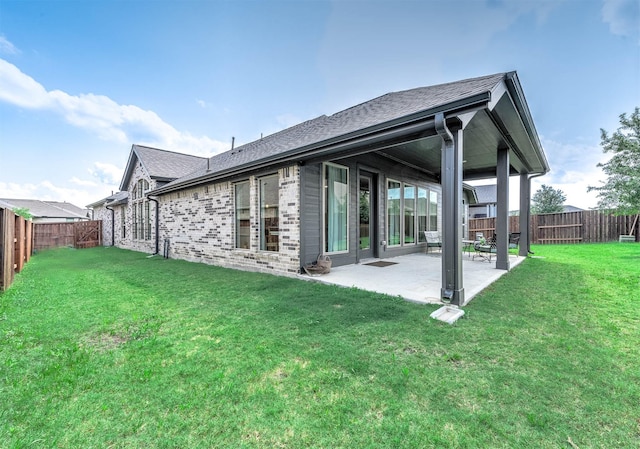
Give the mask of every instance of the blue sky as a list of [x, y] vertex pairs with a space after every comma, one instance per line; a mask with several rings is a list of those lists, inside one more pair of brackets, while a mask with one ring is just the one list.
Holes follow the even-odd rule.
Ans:
[[322, 114], [331, 114], [385, 93], [516, 69], [552, 170], [533, 184], [534, 191], [542, 183], [564, 190], [568, 204], [586, 208], [596, 206], [596, 197], [585, 190], [604, 177], [595, 164], [605, 159], [600, 148], [600, 127], [613, 132], [618, 126], [618, 115], [640, 105], [640, 4], [637, 0], [459, 1], [159, 1], [54, 1], [0, 0], [0, 197], [64, 200], [83, 206], [117, 190], [132, 144], [137, 143], [193, 154], [210, 155], [229, 149], [232, 136], [239, 145]]

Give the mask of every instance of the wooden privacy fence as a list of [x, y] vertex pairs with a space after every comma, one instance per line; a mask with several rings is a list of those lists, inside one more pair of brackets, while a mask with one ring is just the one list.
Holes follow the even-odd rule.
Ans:
[[9, 288], [13, 282], [15, 273], [19, 272], [23, 269], [24, 265], [30, 259], [32, 252], [33, 223], [16, 214], [12, 211], [4, 208], [0, 208], [0, 292]]
[[77, 248], [88, 248], [102, 245], [102, 221], [98, 220], [87, 221], [63, 223], [36, 223], [34, 229], [34, 250], [40, 250], [67, 246]]
[[[631, 232], [636, 215], [618, 216], [594, 210], [562, 213], [532, 215], [529, 228], [531, 243], [537, 244], [570, 243], [589, 243], [618, 241], [620, 235], [633, 235], [636, 242], [640, 241], [639, 236], [638, 224]], [[495, 231], [495, 218], [489, 218], [469, 219], [468, 224], [468, 238], [474, 240], [476, 233], [480, 232], [487, 236], [492, 235]], [[509, 216], [509, 232], [519, 232], [519, 216]]]

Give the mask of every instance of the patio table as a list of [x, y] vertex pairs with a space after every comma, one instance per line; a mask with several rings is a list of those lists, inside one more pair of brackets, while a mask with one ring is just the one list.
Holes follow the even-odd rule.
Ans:
[[473, 246], [475, 242], [474, 240], [464, 239], [462, 240], [463, 248], [463, 255], [466, 251], [470, 257], [471, 255], [471, 251], [473, 250]]

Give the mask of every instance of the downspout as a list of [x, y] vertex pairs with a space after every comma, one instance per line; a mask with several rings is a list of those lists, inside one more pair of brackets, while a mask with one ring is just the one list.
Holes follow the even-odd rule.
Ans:
[[462, 170], [460, 165], [461, 157], [462, 140], [461, 132], [456, 131], [457, 138], [447, 126], [445, 117], [443, 113], [436, 113], [435, 118], [435, 130], [442, 140], [442, 147], [441, 178], [443, 203], [442, 242], [442, 275], [441, 298], [442, 302], [458, 306], [463, 306], [465, 302], [462, 272], [461, 253], [462, 228], [461, 223]]
[[147, 195], [147, 197], [149, 201], [153, 201], [155, 204], [155, 252], [151, 255], [157, 255], [159, 252], [159, 202], [155, 199], [151, 198], [151, 196]]
[[111, 231], [112, 247], [115, 246], [115, 234], [114, 229], [115, 229], [114, 225], [115, 225], [114, 213], [114, 209], [113, 209], [109, 206], [104, 205], [106, 209], [111, 211]]
[[[529, 206], [527, 209], [528, 213], [527, 222], [529, 227], [531, 223], [531, 179], [545, 175], [548, 172], [543, 172], [545, 173], [540, 173], [533, 175], [528, 178], [529, 186]], [[527, 241], [527, 253], [532, 255], [535, 253], [530, 250], [531, 240], [531, 234], [529, 231], [528, 235], [529, 234]]]

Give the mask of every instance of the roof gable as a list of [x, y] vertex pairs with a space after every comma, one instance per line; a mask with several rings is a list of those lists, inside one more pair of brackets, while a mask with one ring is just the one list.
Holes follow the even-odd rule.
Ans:
[[120, 190], [126, 190], [134, 170], [136, 162], [140, 162], [144, 170], [150, 179], [154, 179], [160, 181], [171, 181], [193, 172], [205, 166], [208, 159], [201, 157], [133, 144], [120, 186]]

